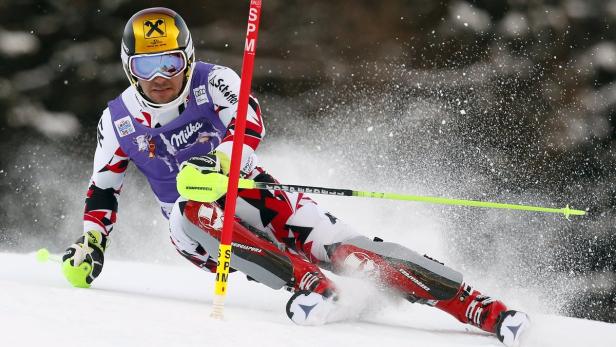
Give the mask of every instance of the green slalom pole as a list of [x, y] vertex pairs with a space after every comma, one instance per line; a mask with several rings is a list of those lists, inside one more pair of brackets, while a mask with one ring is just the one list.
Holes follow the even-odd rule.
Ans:
[[[302, 193], [342, 196], [350, 196], [396, 200], [421, 202], [437, 204], [514, 210], [562, 214], [567, 218], [573, 215], [586, 215], [586, 211], [571, 209], [568, 204], [565, 208], [551, 208], [535, 206], [458, 199], [391, 193], [373, 192], [308, 186], [259, 182], [247, 179], [240, 179], [239, 188], [244, 189], [254, 189], [277, 190]], [[225, 175], [214, 173], [204, 174], [192, 167], [185, 167], [177, 177], [178, 190], [183, 197], [191, 200], [207, 202], [213, 202], [225, 194], [228, 180]]]

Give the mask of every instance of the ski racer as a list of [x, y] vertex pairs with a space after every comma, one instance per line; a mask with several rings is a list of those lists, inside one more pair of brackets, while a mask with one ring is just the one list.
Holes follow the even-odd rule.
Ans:
[[[171, 242], [181, 255], [203, 270], [215, 272], [225, 198], [210, 202], [188, 201], [180, 196], [176, 187], [176, 177], [180, 170], [196, 169], [203, 173], [228, 173], [233, 140], [240, 81], [239, 76], [229, 68], [195, 60], [193, 40], [184, 20], [172, 10], [158, 7], [141, 10], [130, 18], [125, 27], [121, 47], [121, 60], [130, 86], [108, 104], [98, 123], [96, 151], [83, 217], [83, 235], [67, 249], [63, 257], [63, 272], [70, 283], [77, 287], [89, 287], [102, 271], [107, 243], [116, 221], [118, 199], [129, 162], [133, 162], [147, 179], [169, 224]], [[429, 305], [446, 312], [458, 320], [494, 334], [507, 345], [518, 344], [520, 333], [529, 323], [527, 314], [507, 308], [504, 303], [483, 294], [463, 281], [462, 274], [426, 256], [421, 255], [401, 245], [363, 236], [317, 204], [307, 194], [245, 189], [239, 191], [233, 240], [232, 268], [274, 289], [286, 288], [294, 292], [287, 305], [287, 314], [296, 324], [321, 324], [340, 294], [333, 282], [324, 275], [320, 267], [339, 273], [361, 275], [410, 301]], [[261, 110], [257, 99], [250, 96], [241, 166], [241, 176], [263, 182], [277, 182], [258, 163], [256, 151], [265, 133]]]

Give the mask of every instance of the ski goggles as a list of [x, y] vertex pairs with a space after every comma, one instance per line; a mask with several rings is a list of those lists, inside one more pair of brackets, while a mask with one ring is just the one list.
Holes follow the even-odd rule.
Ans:
[[153, 54], [144, 54], [132, 56], [129, 59], [129, 64], [128, 64], [130, 73], [139, 79], [150, 81], [158, 76], [169, 79], [176, 76], [186, 69], [187, 64], [187, 60], [183, 51], [170, 51]]

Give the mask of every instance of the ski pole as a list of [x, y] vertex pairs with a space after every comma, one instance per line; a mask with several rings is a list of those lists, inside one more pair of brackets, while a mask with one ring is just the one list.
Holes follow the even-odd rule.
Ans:
[[216, 319], [224, 319], [224, 303], [230, 266], [232, 245], [231, 246], [239, 176], [243, 145], [247, 111], [252, 78], [262, 0], [251, 0], [249, 10], [248, 21], [242, 67], [238, 105], [235, 126], [228, 183], [225, 187], [227, 193], [225, 203], [223, 229], [220, 242], [216, 274], [215, 291], [211, 316]]
[[[567, 218], [573, 215], [585, 215], [587, 211], [571, 209], [568, 204], [565, 208], [552, 208], [528, 205], [514, 204], [436, 197], [365, 191], [297, 185], [257, 182], [247, 179], [240, 179], [239, 188], [248, 189], [281, 190], [281, 191], [341, 196], [350, 196], [431, 203], [435, 204], [489, 208], [563, 214]], [[182, 196], [191, 200], [210, 202], [225, 194], [227, 185], [227, 176], [215, 173], [202, 174], [199, 170], [187, 166], [177, 177], [178, 189]]]

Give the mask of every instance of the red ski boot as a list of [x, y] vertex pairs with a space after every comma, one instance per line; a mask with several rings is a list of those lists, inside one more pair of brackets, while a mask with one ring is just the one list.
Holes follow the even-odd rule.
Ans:
[[470, 324], [490, 333], [496, 334], [499, 340], [508, 346], [516, 346], [519, 342], [519, 338], [522, 332], [530, 323], [527, 315], [523, 312], [508, 310], [504, 303], [482, 294], [468, 285], [463, 283], [455, 297], [449, 300], [437, 302], [436, 307], [450, 314], [463, 323]]
[[327, 298], [329, 298], [336, 295], [335, 285], [321, 272], [320, 268], [303, 257], [293, 253], [287, 250], [286, 253], [293, 265], [293, 273], [294, 277], [293, 281], [289, 284], [289, 288], [296, 292], [302, 291], [307, 292], [315, 292]]
[[453, 299], [437, 302], [436, 307], [448, 313], [453, 316], [461, 322], [473, 325], [483, 330], [491, 333], [495, 333], [495, 329], [500, 313], [507, 311], [507, 307], [500, 301], [487, 296], [483, 295], [477, 290], [473, 290], [471, 286], [463, 284]]

